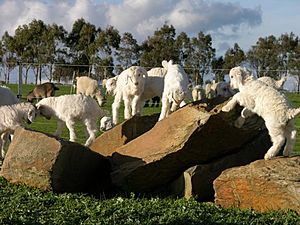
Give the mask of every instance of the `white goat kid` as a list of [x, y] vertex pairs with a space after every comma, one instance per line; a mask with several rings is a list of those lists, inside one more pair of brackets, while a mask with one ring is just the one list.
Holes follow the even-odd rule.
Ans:
[[105, 98], [102, 94], [100, 89], [99, 89], [97, 81], [89, 77], [85, 76], [80, 76], [82, 77], [76, 77], [77, 82], [76, 87], [76, 94], [82, 94], [88, 96], [95, 97], [97, 100], [100, 106], [103, 106], [105, 103]]
[[66, 125], [70, 133], [69, 141], [75, 142], [76, 136], [74, 127], [76, 120], [82, 121], [85, 127], [85, 132], [86, 136], [89, 135], [85, 143], [85, 146], [89, 146], [95, 139], [97, 128], [96, 123], [98, 118], [101, 118], [107, 114], [107, 112], [101, 108], [99, 106], [96, 101], [92, 97], [79, 94], [77, 95], [64, 95], [56, 97], [50, 97], [40, 100], [36, 105], [41, 115], [48, 119], [52, 117], [57, 118], [57, 129], [54, 135], [59, 136], [61, 135], [63, 127]]
[[202, 85], [197, 85], [193, 87], [192, 92], [192, 97], [193, 101], [197, 101], [203, 99], [204, 99], [204, 91], [202, 87], [200, 86]]
[[112, 118], [108, 116], [104, 116], [100, 121], [100, 131], [104, 132], [105, 131], [112, 129], [114, 126], [113, 121], [112, 123]]
[[[19, 100], [16, 96], [11, 90], [11, 89], [5, 86], [0, 86], [0, 106], [6, 105], [10, 105], [15, 104], [20, 102]], [[12, 132], [5, 132], [7, 133], [2, 133], [0, 136], [0, 141], [2, 144], [1, 151], [4, 152], [4, 147], [6, 142], [8, 141], [9, 137], [10, 136], [12, 140], [12, 136], [13, 138]]]
[[283, 152], [284, 156], [289, 156], [292, 150], [296, 140], [296, 131], [293, 120], [300, 112], [300, 108], [294, 109], [284, 95], [274, 88], [269, 86], [262, 82], [253, 78], [249, 71], [241, 67], [236, 67], [231, 69], [229, 75], [231, 88], [240, 90], [239, 92], [233, 96], [231, 100], [222, 108], [222, 111], [228, 112], [234, 108], [237, 103], [247, 109], [242, 111], [242, 117], [250, 112], [261, 116], [264, 120], [273, 144], [264, 157], [267, 160], [277, 155], [286, 140], [286, 144]]
[[[28, 124], [32, 123], [36, 116], [37, 112], [35, 106], [30, 103], [16, 103], [16, 104], [1, 106], [0, 109], [0, 135], [3, 136], [10, 134], [14, 132], [16, 128], [21, 127], [22, 127], [25, 120]], [[5, 156], [3, 139], [1, 137], [0, 141], [1, 155], [2, 160]]]
[[287, 79], [287, 77], [285, 76], [280, 79], [281, 80], [276, 80], [272, 78], [267, 76], [264, 76], [257, 79], [265, 83], [270, 86], [279, 90], [281, 90], [282, 89], [284, 84]]
[[167, 117], [170, 113], [170, 112], [175, 110], [179, 107], [182, 102], [184, 102], [184, 99], [188, 97], [189, 89], [188, 91], [189, 80], [187, 75], [181, 66], [177, 64], [173, 64], [173, 62], [171, 59], [168, 63], [165, 59], [162, 63], [163, 67], [167, 70], [167, 74], [165, 75], [164, 82], [164, 88], [162, 96], [162, 107], [159, 119], [159, 121]]
[[115, 91], [116, 89], [118, 76], [116, 76], [111, 78], [110, 78], [106, 80], [105, 85], [106, 90], [106, 94], [113, 96], [115, 96]]
[[122, 99], [124, 102], [124, 119], [128, 119], [135, 115], [140, 113], [141, 97], [144, 91], [144, 88], [147, 76], [147, 71], [143, 67], [137, 66], [133, 66], [123, 71], [123, 72], [118, 76], [114, 93], [115, 94], [114, 101], [112, 105], [112, 109], [113, 123], [116, 124], [118, 123], [118, 112]]

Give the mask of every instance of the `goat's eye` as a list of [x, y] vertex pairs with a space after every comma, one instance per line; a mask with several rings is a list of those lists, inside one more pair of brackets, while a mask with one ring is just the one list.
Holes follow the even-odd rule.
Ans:
[[233, 78], [233, 76], [230, 76], [230, 78]]

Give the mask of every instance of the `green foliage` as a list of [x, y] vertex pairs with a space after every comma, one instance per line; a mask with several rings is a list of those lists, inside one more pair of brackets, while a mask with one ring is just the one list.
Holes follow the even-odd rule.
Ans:
[[172, 225], [211, 225], [215, 224], [230, 225], [238, 224], [239, 225], [258, 224], [287, 225], [300, 223], [300, 218], [295, 211], [283, 211], [263, 213], [259, 213], [252, 210], [224, 209], [217, 206], [211, 203], [200, 203], [192, 199], [188, 200], [184, 199], [174, 199], [168, 198], [162, 199], [157, 197], [147, 198], [132, 194], [129, 196], [115, 196], [111, 198], [102, 197], [101, 199], [81, 194], [56, 194], [49, 192], [44, 192], [21, 185], [14, 185], [10, 184], [0, 177], [0, 224], [12, 224], [16, 225], [21, 224], [60, 224], [72, 225], [75, 224], [105, 224], [109, 225], [113, 224], [128, 225], [134, 224], [145, 225], [167, 224]]

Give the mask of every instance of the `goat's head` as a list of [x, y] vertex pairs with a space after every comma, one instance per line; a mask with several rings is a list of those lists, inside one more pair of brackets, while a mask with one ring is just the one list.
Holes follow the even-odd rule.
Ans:
[[100, 121], [100, 131], [102, 131], [103, 132], [113, 128], [114, 126], [113, 121], [112, 123], [112, 118], [107, 116], [104, 116]]
[[97, 100], [99, 105], [102, 106], [106, 103], [106, 99], [105, 95], [102, 94], [101, 90], [97, 90], [95, 94], [95, 96]]
[[117, 76], [115, 76], [115, 77], [107, 79], [105, 85], [106, 90], [106, 94], [111, 95], [113, 95], [114, 91], [116, 88], [117, 80]]
[[231, 69], [229, 73], [230, 81], [230, 87], [233, 89], [239, 89], [240, 86], [245, 85], [245, 84], [248, 80], [252, 80], [253, 78], [250, 72], [250, 71], [245, 68], [239, 66]]
[[31, 124], [34, 120], [36, 117], [38, 113], [38, 112], [37, 108], [33, 105], [29, 103], [28, 102], [26, 106], [27, 108], [27, 113], [25, 114], [25, 118], [24, 118], [28, 124]]
[[148, 77], [147, 71], [142, 67], [138, 66], [133, 66], [129, 68], [128, 71], [126, 79], [127, 83], [129, 79], [135, 86], [138, 86], [141, 82], [144, 83], [144, 79]]

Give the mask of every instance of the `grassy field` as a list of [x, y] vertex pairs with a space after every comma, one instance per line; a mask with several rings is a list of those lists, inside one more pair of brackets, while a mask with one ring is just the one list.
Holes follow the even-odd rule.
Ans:
[[[159, 224], [176, 225], [249, 225], [271, 224], [274, 225], [292, 225], [300, 224], [300, 216], [292, 211], [282, 211], [263, 213], [259, 213], [252, 210], [226, 209], [221, 208], [211, 203], [200, 203], [193, 199], [188, 200], [184, 199], [160, 198], [156, 196], [150, 197], [132, 195], [126, 196], [120, 195], [112, 197], [100, 196], [102, 197], [89, 196], [85, 194], [57, 194], [50, 192], [43, 192], [39, 190], [19, 185], [14, 185], [10, 184], [4, 179], [0, 177], [0, 224], [6, 225], [13, 224], [37, 225], [42, 224], [63, 224], [68, 225], [87, 224], [105, 224], [109, 225], [116, 224], [124, 225], [128, 224], [137, 225], [155, 225]], [[56, 120], [47, 120], [39, 118], [29, 127], [36, 130], [52, 133], [56, 130]], [[300, 106], [300, 99], [298, 95], [294, 94], [287, 94], [294, 106]], [[83, 134], [81, 125], [77, 125], [78, 142], [85, 143], [85, 138]], [[60, 86], [57, 95], [70, 93], [70, 86]], [[145, 108], [145, 114], [159, 113], [160, 108]], [[22, 86], [23, 98], [33, 87], [33, 85]], [[295, 148], [296, 152], [300, 152], [300, 137], [299, 137]], [[105, 108], [109, 110], [113, 99], [109, 98]], [[296, 119], [297, 130], [300, 131], [300, 120]], [[62, 137], [68, 139], [68, 132], [66, 128]], [[12, 90], [17, 92], [17, 85], [9, 85]], [[123, 121], [123, 108], [120, 111], [120, 117]]]

